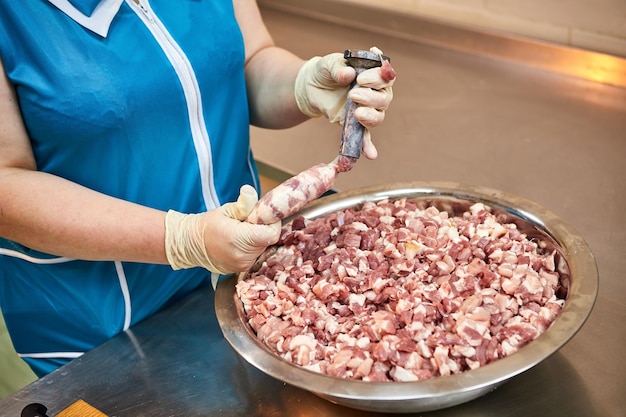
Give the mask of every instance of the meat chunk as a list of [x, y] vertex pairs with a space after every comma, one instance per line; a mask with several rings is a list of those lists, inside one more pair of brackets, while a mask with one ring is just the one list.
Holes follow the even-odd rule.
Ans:
[[284, 227], [278, 250], [265, 259], [262, 266], [237, 284], [237, 294], [243, 305], [249, 324], [268, 349], [287, 360], [311, 370], [338, 377], [375, 381], [412, 381], [465, 372], [512, 354], [544, 332], [558, 315], [564, 303], [564, 287], [552, 253], [544, 253], [539, 242], [527, 239], [513, 223], [501, 223], [486, 205], [476, 203], [461, 215], [453, 216], [432, 206], [420, 207], [415, 201], [402, 199], [363, 203], [362, 207], [345, 209], [311, 220], [298, 217]]

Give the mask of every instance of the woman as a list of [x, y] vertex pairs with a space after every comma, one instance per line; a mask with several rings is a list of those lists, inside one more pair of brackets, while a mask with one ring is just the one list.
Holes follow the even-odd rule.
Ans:
[[[25, 3], [12, 2], [0, 8], [0, 54], [5, 75], [0, 82], [0, 304], [16, 351], [40, 377], [147, 317], [210, 280], [210, 275], [247, 269], [265, 248], [277, 240], [281, 224], [253, 225], [244, 221], [255, 199], [243, 185], [252, 183], [258, 192], [257, 174], [249, 144], [249, 124], [269, 128], [287, 128], [319, 115], [340, 121], [349, 84], [355, 77], [354, 70], [346, 66], [340, 53], [304, 61], [274, 45], [253, 0], [180, 1], [158, 0], [45, 0]], [[392, 98], [392, 81], [383, 81], [377, 68], [359, 75], [360, 89], [350, 95], [361, 107], [355, 116], [367, 129], [379, 125]], [[376, 158], [376, 150], [368, 139], [364, 146], [365, 157]]]

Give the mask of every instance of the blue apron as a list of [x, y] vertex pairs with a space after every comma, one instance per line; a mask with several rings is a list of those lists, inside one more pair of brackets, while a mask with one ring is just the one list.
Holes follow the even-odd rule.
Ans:
[[[14, 86], [39, 170], [56, 175], [106, 194], [162, 210], [173, 209], [183, 212], [201, 212], [237, 198], [239, 187], [246, 182], [258, 188], [257, 174], [249, 145], [249, 120], [244, 75], [244, 44], [235, 18], [231, 0], [141, 0], [139, 5], [132, 0], [52, 0], [48, 1], [4, 2], [0, 10], [0, 56], [10, 81]], [[62, 258], [39, 252], [0, 238], [0, 304], [15, 349], [40, 376], [92, 348], [209, 281], [209, 271], [199, 268], [174, 272], [169, 266], [119, 262], [95, 262]]]

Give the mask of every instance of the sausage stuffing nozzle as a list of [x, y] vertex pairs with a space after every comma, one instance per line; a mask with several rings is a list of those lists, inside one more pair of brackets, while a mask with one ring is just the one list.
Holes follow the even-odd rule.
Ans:
[[[359, 106], [348, 97], [346, 105], [346, 109], [339, 154], [343, 156], [354, 158], [359, 158], [360, 156], [363, 143], [363, 137], [365, 130], [364, 126], [360, 124], [354, 116], [354, 112]], [[347, 64], [355, 69], [357, 77], [362, 72], [368, 69], [382, 66], [383, 60], [390, 61], [389, 57], [366, 50], [346, 50], [343, 57], [347, 60]], [[358, 85], [355, 79], [350, 88], [351, 89]]]

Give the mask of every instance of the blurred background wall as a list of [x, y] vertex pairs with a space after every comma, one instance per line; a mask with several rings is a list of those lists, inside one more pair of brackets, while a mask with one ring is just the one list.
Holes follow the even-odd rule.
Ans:
[[[332, 0], [334, 1], [368, 5], [380, 8], [385, 8], [462, 24], [467, 24], [489, 29], [501, 31], [565, 45], [626, 57], [626, 0], [383, 0]], [[281, 0], [286, 4], [290, 0]]]

